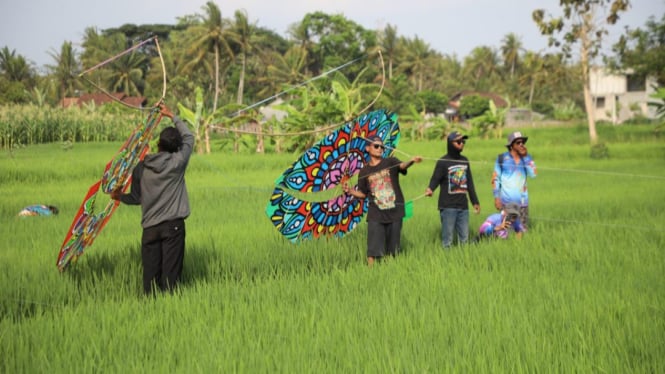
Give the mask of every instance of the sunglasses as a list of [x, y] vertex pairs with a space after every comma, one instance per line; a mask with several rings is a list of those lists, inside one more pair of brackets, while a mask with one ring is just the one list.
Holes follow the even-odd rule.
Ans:
[[372, 147], [375, 149], [385, 149], [385, 146], [381, 144], [372, 144]]
[[466, 142], [467, 141], [463, 139], [461, 140], [456, 140], [455, 143], [457, 143], [459, 145], [465, 144]]
[[512, 144], [517, 145], [524, 145], [525, 143], [524, 141], [520, 140], [516, 141]]

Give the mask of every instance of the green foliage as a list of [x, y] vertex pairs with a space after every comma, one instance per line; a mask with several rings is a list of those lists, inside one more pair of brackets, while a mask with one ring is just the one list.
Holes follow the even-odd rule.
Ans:
[[613, 47], [617, 59], [609, 61], [611, 67], [626, 69], [631, 69], [636, 75], [644, 77], [654, 77], [660, 86], [665, 86], [665, 15], [662, 15], [659, 21], [652, 14], [646, 22], [644, 30], [640, 28], [627, 30]]
[[488, 100], [489, 104], [489, 109], [485, 111], [482, 115], [473, 118], [469, 120], [471, 124], [475, 134], [479, 135], [483, 138], [487, 138], [492, 132], [498, 138], [500, 138], [502, 134], [502, 130], [506, 119], [506, 113], [510, 107], [510, 105], [502, 109], [498, 109], [492, 100]]
[[[559, 47], [569, 57], [572, 52], [572, 46], [584, 38], [586, 40], [585, 51], [592, 58], [598, 53], [603, 37], [607, 32], [605, 26], [615, 24], [619, 18], [620, 13], [629, 10], [629, 0], [561, 0], [560, 5], [563, 11], [563, 17], [546, 17], [545, 10], [537, 8], [532, 14], [532, 18], [540, 30], [541, 34], [549, 36], [549, 45]], [[607, 11], [607, 17], [601, 21], [594, 18], [594, 12], [601, 8]], [[561, 40], [556, 37], [557, 33], [563, 33]], [[582, 35], [583, 30], [587, 30], [586, 35]]]
[[656, 116], [660, 118], [661, 120], [665, 120], [665, 86], [657, 89], [655, 93], [649, 96], [658, 101], [649, 102], [648, 105], [654, 107], [656, 111]]
[[554, 113], [554, 105], [550, 102], [540, 101], [536, 101], [531, 104], [531, 109], [535, 112], [543, 115], [547, 118], [552, 118]]
[[563, 103], [554, 105], [553, 119], [561, 121], [568, 121], [576, 119], [581, 119], [585, 118], [586, 114], [584, 112], [576, 103], [571, 100], [568, 100]]
[[330, 104], [334, 106], [334, 113], [340, 113], [344, 121], [349, 121], [358, 116], [367, 106], [368, 102], [368, 98], [376, 96], [380, 89], [379, 85], [371, 83], [363, 83], [363, 75], [367, 70], [363, 69], [356, 77], [353, 81], [349, 81], [345, 75], [340, 73], [335, 74], [331, 82], [331, 100]]
[[657, 89], [655, 93], [651, 95], [651, 97], [660, 101], [657, 101], [648, 103], [649, 106], [653, 106], [656, 110], [656, 115], [661, 123], [655, 128], [657, 132], [661, 131], [665, 126], [665, 88], [662, 87]]
[[29, 101], [29, 95], [26, 93], [35, 86], [35, 73], [26, 60], [22, 55], [17, 55], [14, 50], [10, 51], [6, 46], [0, 50], [0, 105], [15, 103], [25, 103]]
[[422, 101], [424, 108], [423, 108], [427, 113], [431, 113], [438, 114], [444, 113], [448, 105], [449, 98], [444, 94], [440, 92], [436, 91], [428, 90], [417, 92], [416, 96], [418, 100]]
[[459, 111], [462, 116], [466, 118], [472, 118], [480, 115], [484, 113], [490, 109], [489, 99], [476, 95], [468, 95], [470, 96], [465, 96], [461, 99]]
[[[16, 105], [0, 107], [0, 145], [2, 149], [52, 142], [61, 143], [65, 141], [76, 142], [88, 142], [117, 141], [124, 140], [140, 121], [144, 120], [142, 114], [126, 110], [126, 108], [118, 108], [118, 104], [105, 105], [105, 110], [92, 107], [88, 108], [60, 108], [40, 107], [32, 105]], [[122, 110], [126, 112], [118, 112]]]
[[29, 102], [29, 96], [26, 91], [26, 86], [22, 82], [16, 81], [9, 81], [4, 77], [0, 75], [0, 105], [13, 104], [20, 104]]
[[450, 131], [452, 126], [450, 122], [445, 117], [441, 116], [428, 114], [418, 111], [415, 107], [411, 106], [408, 113], [400, 117], [399, 118], [400, 129], [403, 137], [414, 141], [443, 139]]
[[392, 79], [385, 88], [383, 93], [379, 98], [376, 105], [377, 107], [388, 108], [393, 112], [402, 113], [408, 113], [411, 107], [422, 108], [422, 103], [416, 98], [416, 94], [411, 87], [406, 76], [402, 74], [399, 74]]
[[[341, 65], [354, 59], [361, 57], [376, 45], [376, 37], [375, 33], [350, 20], [341, 14], [331, 15], [318, 11], [305, 15], [301, 22], [295, 25], [290, 32], [293, 37], [305, 45], [312, 60], [309, 68], [315, 76], [329, 68]], [[348, 71], [351, 80], [355, 79], [361, 68], [357, 66], [350, 66]]]
[[609, 149], [607, 145], [604, 143], [598, 143], [591, 146], [591, 150], [590, 157], [593, 159], [603, 159], [608, 158], [610, 157], [609, 153]]
[[[54, 61], [38, 84], [34, 83], [35, 70], [22, 57], [7, 49], [0, 50], [0, 63], [9, 62], [3, 76], [11, 82], [11, 87], [0, 84], [1, 102], [32, 102], [41, 105], [58, 105], [60, 96], [72, 96], [79, 93], [99, 93], [98, 89], [76, 78], [78, 71], [94, 66], [125, 51], [127, 47], [154, 35], [158, 35], [167, 79], [166, 101], [191, 107], [195, 105], [192, 92], [198, 87], [202, 87], [205, 105], [213, 109], [230, 102], [253, 104], [305, 82], [323, 92], [329, 92], [333, 84], [329, 78], [307, 81], [332, 68], [343, 66], [336, 74], [357, 87], [374, 85], [386, 78], [384, 91], [374, 108], [383, 107], [401, 114], [406, 114], [411, 106], [433, 113], [443, 112], [447, 96], [467, 89], [509, 93], [514, 102], [529, 103], [535, 100], [557, 102], [562, 98], [575, 97], [575, 90], [581, 86], [580, 78], [570, 73], [577, 67], [548, 55], [532, 59], [520, 54], [520, 41], [511, 33], [504, 38], [500, 56], [496, 48], [485, 46], [476, 47], [470, 57], [462, 59], [435, 51], [423, 38], [399, 36], [397, 30], [388, 28], [382, 33], [358, 24], [341, 15], [331, 15], [320, 12], [310, 13], [290, 29], [287, 39], [250, 21], [252, 15], [244, 14], [223, 18], [223, 7], [207, 1], [199, 13], [178, 17], [177, 25], [127, 24], [102, 30], [93, 26], [85, 29], [80, 52], [65, 42], [57, 53], [52, 54]], [[146, 97], [149, 103], [156, 103], [162, 96], [163, 72], [155, 43], [146, 43], [131, 53], [86, 74], [86, 78], [108, 91], [121, 91]], [[375, 91], [363, 91], [364, 103], [369, 102]], [[386, 65], [380, 65], [376, 54], [380, 47]], [[39, 95], [35, 95], [34, 87], [39, 88]]]
[[201, 128], [211, 125], [209, 124], [210, 119], [204, 111], [203, 94], [201, 87], [197, 87], [195, 90], [195, 107], [193, 111], [181, 103], [178, 103], [178, 108], [180, 117], [193, 128], [196, 142], [195, 147], [198, 153], [203, 153], [203, 145], [201, 138]]

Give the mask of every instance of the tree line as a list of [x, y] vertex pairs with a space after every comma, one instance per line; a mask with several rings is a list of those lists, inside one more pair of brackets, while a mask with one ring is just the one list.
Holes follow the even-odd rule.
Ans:
[[[237, 10], [227, 19], [214, 2], [208, 1], [198, 14], [180, 16], [175, 25], [125, 25], [101, 31], [93, 27], [85, 29], [81, 51], [65, 40], [59, 51], [50, 51], [53, 63], [46, 66], [46, 74], [42, 75], [21, 55], [4, 47], [0, 52], [0, 104], [23, 103], [56, 106], [66, 97], [74, 97], [86, 92], [96, 92], [97, 88], [77, 77], [82, 71], [124, 51], [140, 41], [157, 35], [167, 76], [167, 101], [180, 103], [189, 109], [202, 104], [210, 114], [222, 109], [227, 115], [308, 81], [309, 103], [298, 90], [287, 98], [301, 100], [299, 110], [326, 101], [335, 108], [318, 113], [322, 117], [351, 119], [381, 90], [375, 106], [385, 107], [402, 114], [444, 113], [450, 96], [462, 90], [498, 93], [513, 106], [528, 108], [551, 117], [572, 107], [583, 108], [585, 78], [581, 64], [590, 62], [571, 59], [570, 50], [564, 48], [557, 52], [530, 51], [525, 49], [518, 35], [511, 33], [504, 36], [499, 47], [480, 45], [463, 58], [434, 50], [423, 38], [401, 36], [396, 26], [389, 24], [381, 30], [369, 30], [342, 15], [319, 12], [309, 13], [291, 26], [286, 38], [253, 22], [245, 11]], [[162, 64], [154, 44], [146, 44], [132, 53], [127, 54], [85, 75], [87, 80], [109, 92], [121, 92], [131, 96], [144, 96], [152, 104], [162, 95]], [[644, 29], [628, 29], [614, 48], [615, 55], [606, 62], [615, 69], [633, 68], [642, 75], [655, 75], [662, 86], [665, 82], [664, 67], [665, 14], [660, 20], [649, 18]], [[558, 30], [555, 22], [548, 30], [536, 10], [533, 17], [544, 35], [551, 35]], [[574, 3], [591, 3], [599, 1], [566, 1]], [[332, 71], [325, 79], [315, 79]], [[612, 10], [615, 14], [624, 9]], [[336, 90], [331, 96], [331, 86]]]

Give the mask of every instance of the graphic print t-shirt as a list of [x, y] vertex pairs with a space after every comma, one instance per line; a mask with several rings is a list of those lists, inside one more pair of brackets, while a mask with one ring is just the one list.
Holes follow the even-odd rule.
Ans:
[[475, 190], [471, 167], [467, 158], [463, 156], [455, 159], [446, 154], [438, 160], [428, 186], [433, 191], [440, 187], [437, 209], [457, 209], [468, 210], [469, 199], [473, 205], [479, 204], [478, 198]]
[[467, 188], [467, 165], [453, 165], [448, 168], [448, 194], [466, 194], [468, 189]]
[[388, 168], [368, 176], [370, 188], [374, 195], [374, 202], [379, 209], [382, 210], [391, 209], [395, 207], [395, 202], [396, 198], [390, 174]]
[[406, 171], [402, 171], [399, 167], [401, 161], [394, 157], [389, 157], [381, 160], [379, 164], [373, 166], [367, 165], [361, 169], [358, 178], [358, 190], [362, 192], [367, 196], [368, 202], [368, 210], [367, 221], [387, 223], [395, 221], [404, 218], [404, 199], [399, 182], [399, 173], [406, 174]]

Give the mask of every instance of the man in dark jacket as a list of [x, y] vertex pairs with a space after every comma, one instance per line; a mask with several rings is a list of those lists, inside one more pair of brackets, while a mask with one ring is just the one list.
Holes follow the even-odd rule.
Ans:
[[440, 213], [442, 228], [442, 244], [445, 249], [449, 249], [453, 241], [454, 230], [457, 234], [459, 244], [464, 244], [468, 242], [469, 230], [469, 215], [467, 193], [473, 205], [475, 214], [480, 214], [480, 207], [473, 181], [470, 164], [467, 158], [461, 155], [468, 137], [455, 131], [447, 136], [447, 153], [437, 161], [436, 165], [425, 194], [431, 197], [435, 188], [440, 187], [438, 206]]
[[143, 285], [145, 294], [152, 294], [155, 286], [164, 291], [172, 291], [176, 286], [182, 272], [185, 246], [185, 220], [190, 214], [188, 196], [184, 176], [194, 146], [194, 137], [185, 123], [162, 104], [161, 114], [173, 120], [175, 127], [166, 127], [160, 134], [158, 146], [158, 153], [146, 155], [144, 160], [137, 165], [132, 174], [131, 192], [123, 195], [120, 190], [113, 191], [110, 197], [129, 205], [141, 205], [142, 211], [141, 224], [143, 228], [142, 243]]

